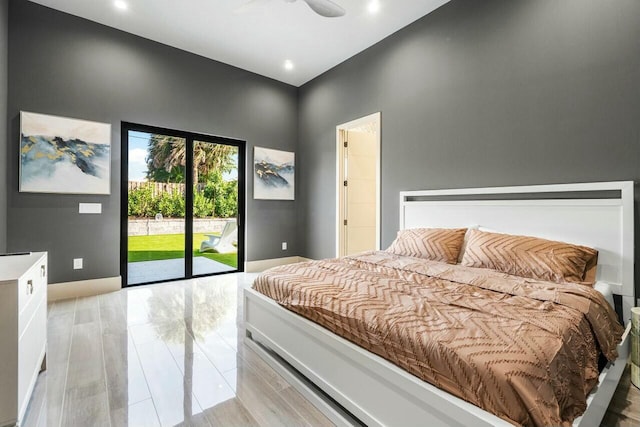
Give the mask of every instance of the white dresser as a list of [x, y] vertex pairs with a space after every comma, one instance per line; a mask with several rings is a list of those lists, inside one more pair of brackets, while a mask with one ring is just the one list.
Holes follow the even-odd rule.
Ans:
[[28, 405], [38, 374], [45, 364], [47, 325], [47, 252], [39, 252], [26, 255], [0, 256], [0, 426], [20, 425]]

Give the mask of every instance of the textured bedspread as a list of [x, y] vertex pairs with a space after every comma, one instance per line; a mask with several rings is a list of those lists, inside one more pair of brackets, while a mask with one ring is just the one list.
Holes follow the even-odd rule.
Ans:
[[337, 334], [392, 362], [414, 375], [517, 425], [530, 426], [567, 426], [586, 409], [586, 397], [597, 381], [599, 350], [611, 361], [617, 357], [616, 346], [620, 341], [623, 330], [611, 308], [599, 292], [582, 285], [556, 284], [511, 276], [487, 270], [433, 262], [381, 252], [371, 252], [356, 256], [288, 265], [266, 271], [255, 280], [253, 288], [272, 298], [281, 305], [323, 326]]

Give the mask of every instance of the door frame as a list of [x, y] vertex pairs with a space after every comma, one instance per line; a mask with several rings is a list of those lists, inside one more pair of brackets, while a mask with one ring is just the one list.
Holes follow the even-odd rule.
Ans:
[[336, 126], [336, 229], [335, 227], [336, 239], [335, 252], [337, 257], [344, 255], [341, 250], [344, 246], [344, 198], [343, 194], [344, 186], [343, 182], [344, 178], [343, 164], [344, 146], [342, 136], [342, 131], [346, 131], [353, 130], [367, 124], [372, 123], [376, 132], [375, 144], [376, 158], [376, 250], [380, 250], [381, 238], [381, 112], [377, 112]]
[[[121, 121], [121, 153], [120, 248], [120, 269], [122, 288], [126, 287], [168, 282], [244, 271], [245, 258], [246, 196], [246, 141], [232, 138], [134, 123]], [[236, 219], [238, 232], [237, 245], [237, 269], [232, 271], [197, 275], [193, 275], [193, 257], [192, 253], [193, 241], [193, 173], [185, 173], [185, 273], [184, 277], [137, 284], [128, 284], [128, 149], [129, 145], [128, 136], [128, 131], [138, 131], [166, 135], [185, 139], [186, 161], [185, 167], [191, 172], [193, 165], [193, 141], [198, 141], [230, 145], [238, 148], [238, 214]]]

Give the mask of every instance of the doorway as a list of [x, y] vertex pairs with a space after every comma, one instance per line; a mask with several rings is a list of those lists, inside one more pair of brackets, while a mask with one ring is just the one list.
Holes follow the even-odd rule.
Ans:
[[336, 256], [345, 256], [369, 250], [379, 250], [380, 246], [380, 166], [381, 132], [381, 114], [378, 112], [337, 126], [337, 144], [336, 219]]
[[130, 123], [122, 123], [121, 275], [125, 286], [155, 283], [232, 272], [243, 271], [244, 257], [245, 141]]

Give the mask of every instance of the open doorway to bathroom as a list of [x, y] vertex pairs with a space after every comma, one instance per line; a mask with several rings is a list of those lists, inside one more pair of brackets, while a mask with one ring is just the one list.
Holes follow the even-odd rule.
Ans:
[[126, 286], [145, 284], [232, 272], [242, 271], [244, 260], [244, 239], [245, 141], [129, 123], [122, 123], [122, 190], [121, 275]]
[[380, 170], [381, 148], [381, 116], [379, 112], [337, 126], [337, 141], [336, 220], [336, 256], [344, 256], [368, 250], [380, 250]]

